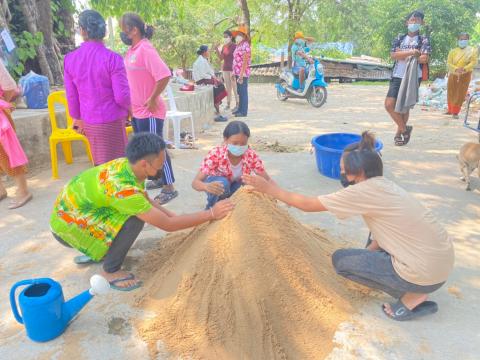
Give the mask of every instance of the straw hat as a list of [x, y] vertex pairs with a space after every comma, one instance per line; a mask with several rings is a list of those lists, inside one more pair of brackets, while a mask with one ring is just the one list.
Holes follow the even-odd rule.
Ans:
[[235, 37], [240, 34], [246, 36], [244, 37], [248, 38], [248, 31], [246, 26], [244, 25], [242, 25], [237, 28], [237, 29], [232, 31], [232, 36]]

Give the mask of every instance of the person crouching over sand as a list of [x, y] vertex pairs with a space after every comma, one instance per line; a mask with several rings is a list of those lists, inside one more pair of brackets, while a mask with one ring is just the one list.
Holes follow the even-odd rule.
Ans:
[[250, 135], [250, 130], [245, 122], [239, 121], [231, 121], [223, 131], [224, 143], [212, 149], [203, 161], [201, 165], [200, 170], [191, 184], [194, 190], [207, 192], [207, 209], [211, 208], [216, 202], [222, 199], [228, 198], [242, 186], [242, 175], [255, 173], [270, 182], [271, 180], [265, 169], [262, 161], [254, 150], [248, 146], [248, 142]]
[[384, 313], [392, 319], [402, 321], [433, 313], [438, 310], [437, 303], [427, 300], [428, 294], [438, 290], [445, 282], [454, 265], [454, 252], [451, 240], [446, 232], [429, 211], [421, 205], [419, 201], [396, 184], [383, 176], [383, 165], [379, 154], [373, 150], [374, 139], [370, 134], [364, 133], [360, 144], [355, 150], [344, 153], [341, 162], [341, 170], [345, 179], [342, 183], [346, 188], [334, 193], [317, 197], [310, 197], [286, 191], [273, 183], [269, 183], [259, 176], [244, 175], [243, 181], [258, 190], [299, 209], [308, 212], [330, 211], [339, 218], [343, 219], [356, 215], [362, 216], [372, 235], [372, 240], [366, 249], [339, 249], [332, 256], [333, 266], [338, 274], [357, 283], [385, 292], [398, 300], [393, 303], [385, 303], [382, 307]]
[[126, 148], [126, 158], [120, 158], [85, 171], [75, 177], [63, 188], [56, 201], [51, 216], [50, 224], [53, 235], [63, 245], [74, 248], [85, 254], [88, 260], [99, 261], [103, 260], [103, 275], [115, 290], [129, 291], [141, 286], [141, 282], [136, 279], [134, 275], [121, 270], [126, 255], [143, 228], [145, 222], [165, 231], [171, 232], [188, 228], [210, 221], [224, 218], [234, 207], [229, 200], [219, 202], [209, 210], [186, 215], [176, 215], [150, 199], [145, 190], [144, 182], [147, 177], [158, 178], [161, 174], [165, 159], [165, 143], [157, 134], [144, 132], [133, 135]]

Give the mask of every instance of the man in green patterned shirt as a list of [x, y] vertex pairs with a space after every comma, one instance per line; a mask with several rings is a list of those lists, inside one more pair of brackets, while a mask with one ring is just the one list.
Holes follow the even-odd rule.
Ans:
[[226, 201], [221, 202], [210, 210], [187, 215], [176, 215], [150, 199], [145, 191], [144, 182], [147, 177], [160, 176], [165, 160], [165, 142], [153, 133], [140, 133], [133, 136], [127, 145], [126, 158], [120, 158], [85, 171], [76, 176], [63, 188], [56, 201], [51, 215], [50, 224], [54, 237], [64, 245], [75, 248], [94, 261], [104, 260], [102, 275], [110, 282], [112, 288], [127, 291], [137, 288], [142, 285], [134, 276], [120, 270], [127, 253], [143, 228], [145, 222], [169, 232], [185, 229], [209, 221], [224, 218], [233, 208], [232, 202]]

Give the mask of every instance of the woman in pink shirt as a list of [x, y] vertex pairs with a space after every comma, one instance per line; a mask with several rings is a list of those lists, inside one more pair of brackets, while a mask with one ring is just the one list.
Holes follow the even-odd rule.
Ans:
[[[27, 169], [25, 165], [27, 160], [16, 136], [14, 124], [11, 115], [12, 107], [10, 104], [18, 94], [18, 86], [5, 67], [2, 61], [0, 61], [0, 111], [2, 112], [0, 119], [0, 174], [5, 173], [16, 181], [17, 189], [15, 199], [11, 201], [8, 207], [10, 209], [15, 209], [24, 205], [33, 198], [28, 189], [26, 177]], [[7, 199], [7, 190], [0, 179], [0, 201]], [[13, 142], [10, 137], [14, 137]]]
[[99, 165], [117, 158], [125, 156], [125, 148], [127, 142], [125, 124], [130, 108], [130, 96], [123, 59], [120, 55], [106, 48], [103, 41], [106, 31], [105, 21], [99, 13], [93, 10], [85, 10], [80, 14], [79, 19], [80, 32], [84, 40], [80, 47], [66, 55], [64, 62], [64, 79], [67, 99], [70, 114], [74, 120], [74, 128], [78, 132], [86, 135], [89, 141], [95, 165]]
[[[132, 101], [132, 126], [135, 133], [142, 132], [152, 132], [163, 138], [163, 127], [166, 114], [166, 106], [160, 95], [165, 90], [171, 76], [170, 70], [149, 40], [153, 34], [153, 28], [146, 25], [140, 16], [134, 13], [125, 13], [120, 20], [120, 25], [122, 30], [121, 39], [125, 44], [130, 46], [125, 56], [125, 63]], [[153, 182], [147, 183], [147, 190], [163, 186], [161, 193], [154, 199], [163, 205], [179, 195], [174, 186], [175, 180], [170, 158], [167, 152], [166, 160], [162, 171], [158, 179], [148, 178]]]
[[251, 52], [247, 28], [242, 25], [237, 30], [232, 32], [235, 38], [237, 44], [233, 56], [233, 72], [236, 78], [237, 84], [237, 90], [239, 97], [239, 105], [237, 110], [232, 113], [237, 117], [246, 117], [248, 113], [248, 81], [250, 74]]

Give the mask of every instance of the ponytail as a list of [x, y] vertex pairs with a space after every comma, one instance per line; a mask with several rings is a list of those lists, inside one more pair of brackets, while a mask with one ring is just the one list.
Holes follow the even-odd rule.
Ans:
[[136, 13], [128, 12], [130, 13], [125, 13], [122, 17], [120, 21], [123, 25], [127, 26], [129, 29], [136, 28], [140, 31], [141, 35], [145, 38], [150, 39], [153, 37], [154, 29], [151, 25], [146, 25], [142, 18], [137, 14]]

